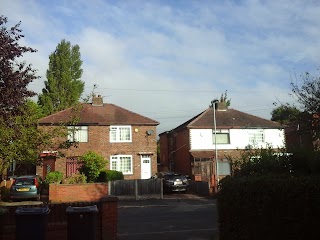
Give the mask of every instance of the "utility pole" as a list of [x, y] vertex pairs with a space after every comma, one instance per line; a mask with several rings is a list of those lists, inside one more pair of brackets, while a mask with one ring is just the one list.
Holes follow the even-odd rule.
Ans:
[[217, 144], [216, 127], [216, 103], [219, 101], [216, 99], [211, 101], [211, 106], [213, 110], [213, 117], [214, 133], [214, 137], [215, 155], [215, 165], [214, 169], [215, 179], [215, 192], [217, 192], [218, 186], [218, 159]]

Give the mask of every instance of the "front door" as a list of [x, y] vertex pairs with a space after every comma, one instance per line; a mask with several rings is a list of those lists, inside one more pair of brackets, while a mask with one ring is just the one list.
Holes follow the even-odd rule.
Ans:
[[151, 159], [150, 155], [141, 155], [141, 179], [147, 179], [151, 178]]

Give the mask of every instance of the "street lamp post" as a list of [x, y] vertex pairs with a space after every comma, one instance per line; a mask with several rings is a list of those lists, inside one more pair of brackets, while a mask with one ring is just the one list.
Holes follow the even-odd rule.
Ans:
[[215, 192], [217, 192], [218, 184], [218, 159], [217, 144], [216, 127], [216, 105], [215, 105], [218, 101], [219, 100], [215, 100], [211, 101], [211, 102], [213, 110], [213, 116], [214, 132], [214, 137], [215, 153], [215, 185]]

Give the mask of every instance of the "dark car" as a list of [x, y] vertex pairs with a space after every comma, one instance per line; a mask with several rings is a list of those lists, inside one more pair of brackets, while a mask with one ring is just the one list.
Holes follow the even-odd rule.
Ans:
[[39, 201], [40, 199], [40, 190], [41, 180], [39, 176], [35, 175], [28, 175], [24, 176], [21, 176], [14, 178], [14, 181], [10, 189], [10, 199], [13, 200], [33, 199]]
[[189, 186], [189, 181], [186, 176], [181, 174], [175, 173], [168, 173], [163, 176], [163, 187], [165, 192], [185, 192], [188, 190]]

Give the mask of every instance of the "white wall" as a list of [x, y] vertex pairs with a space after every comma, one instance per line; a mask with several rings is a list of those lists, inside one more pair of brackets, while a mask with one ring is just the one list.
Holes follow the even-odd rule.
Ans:
[[[283, 147], [285, 146], [285, 138], [283, 129], [230, 129], [230, 144], [217, 144], [217, 149], [244, 149], [249, 143], [249, 134], [254, 132], [263, 130], [264, 134], [264, 142], [260, 145], [255, 147], [262, 147], [264, 148], [270, 145], [274, 148]], [[190, 140], [191, 150], [211, 150], [216, 148], [213, 142], [213, 129], [190, 129]]]

